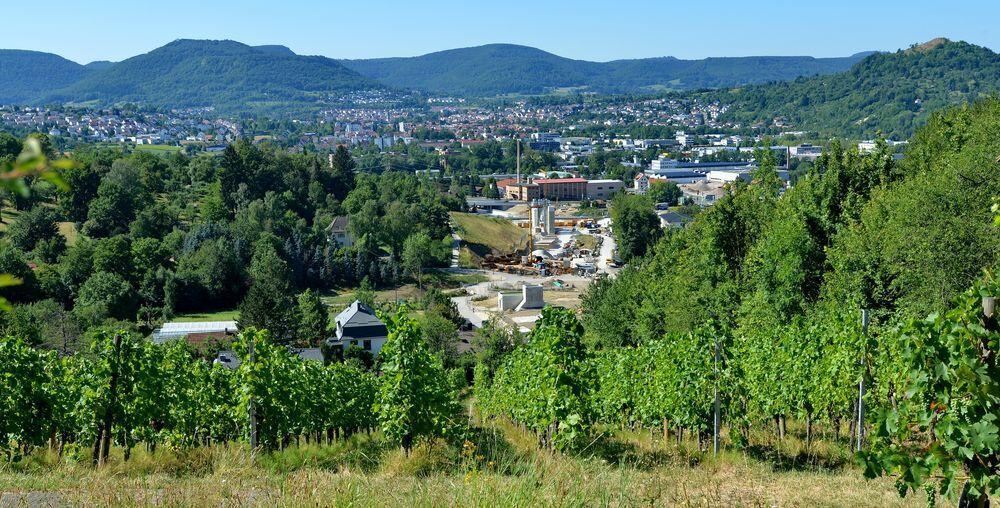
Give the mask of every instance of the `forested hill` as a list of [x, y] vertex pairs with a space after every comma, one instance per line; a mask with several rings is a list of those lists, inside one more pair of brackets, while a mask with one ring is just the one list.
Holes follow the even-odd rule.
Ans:
[[702, 60], [682, 60], [670, 57], [594, 62], [564, 58], [535, 48], [510, 44], [491, 44], [476, 47], [447, 50], [414, 57], [342, 61], [347, 67], [390, 86], [412, 88], [429, 92], [465, 96], [489, 96], [507, 94], [538, 94], [561, 88], [578, 87], [597, 92], [618, 93], [672, 89], [683, 90], [734, 86], [844, 71], [869, 53], [864, 53], [842, 58], [773, 57], [710, 58]]
[[871, 137], [877, 130], [889, 137], [900, 139], [911, 136], [916, 127], [925, 123], [929, 114], [950, 105], [974, 100], [995, 93], [1000, 87], [1000, 56], [989, 49], [964, 42], [935, 39], [926, 43], [893, 53], [882, 53], [870, 55], [846, 72], [824, 76], [797, 79], [791, 82], [753, 86], [720, 93], [722, 100], [733, 103], [732, 116], [746, 124], [773, 125], [776, 117], [785, 120], [785, 130], [813, 130], [828, 134], [853, 137]]
[[0, 50], [0, 103], [23, 103], [37, 98], [40, 92], [50, 91], [76, 82], [93, 70], [54, 54], [34, 51], [18, 50]]
[[125, 102], [171, 107], [190, 107], [213, 106], [222, 111], [236, 112], [273, 111], [286, 108], [298, 108], [320, 104], [331, 96], [359, 90], [385, 88], [379, 84], [346, 68], [335, 60], [319, 56], [301, 56], [282, 46], [253, 47], [232, 41], [178, 40], [145, 54], [133, 57], [118, 63], [102, 66], [71, 85], [46, 94], [34, 102], [96, 102], [102, 104]]

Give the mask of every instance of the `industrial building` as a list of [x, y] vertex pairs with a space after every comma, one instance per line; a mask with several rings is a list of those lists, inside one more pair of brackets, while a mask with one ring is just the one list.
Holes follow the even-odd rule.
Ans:
[[608, 200], [616, 193], [620, 191], [624, 188], [624, 184], [621, 180], [609, 179], [601, 179], [597, 180], [588, 180], [586, 184], [586, 197], [591, 200]]
[[556, 201], [579, 201], [584, 199], [605, 200], [624, 188], [624, 183], [620, 180], [589, 180], [574, 177], [572, 178], [537, 178], [530, 183], [502, 182], [504, 186], [504, 197], [509, 200], [520, 201], [529, 201], [537, 199], [546, 199]]
[[552, 200], [565, 201], [578, 201], [586, 198], [587, 184], [587, 180], [582, 178], [558, 178], [554, 179], [537, 179], [533, 182], [539, 186], [539, 197]]

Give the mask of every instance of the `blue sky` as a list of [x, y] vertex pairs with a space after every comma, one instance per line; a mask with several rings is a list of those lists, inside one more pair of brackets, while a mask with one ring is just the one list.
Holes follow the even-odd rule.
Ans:
[[1000, 50], [1000, 30], [990, 29], [1000, 15], [1000, 2], [984, 0], [927, 1], [843, 0], [828, 2], [767, 0], [593, 1], [372, 0], [336, 1], [305, 0], [253, 1], [212, 0], [122, 1], [48, 0], [36, 11], [26, 8], [0, 31], [0, 48], [32, 49], [56, 53], [82, 63], [97, 60], [118, 60], [149, 51], [177, 38], [232, 39], [251, 44], [284, 44], [300, 54], [318, 54], [336, 58], [365, 58], [385, 56], [412, 56], [444, 49], [500, 42], [529, 45], [567, 57], [603, 61], [612, 59], [663, 56], [698, 58], [714, 56], [783, 55], [842, 56], [865, 50], [895, 50], [942, 35]]

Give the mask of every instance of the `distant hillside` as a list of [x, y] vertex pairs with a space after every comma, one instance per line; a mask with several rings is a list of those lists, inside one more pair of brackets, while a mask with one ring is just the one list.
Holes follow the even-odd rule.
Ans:
[[37, 98], [40, 94], [66, 86], [79, 80], [91, 72], [86, 67], [54, 54], [22, 50], [0, 50], [0, 104], [8, 103], [24, 103]]
[[415, 57], [342, 61], [347, 67], [387, 85], [449, 95], [484, 96], [511, 94], [539, 94], [562, 88], [581, 87], [591, 91], [609, 93], [623, 93], [665, 88], [681, 90], [741, 85], [844, 71], [869, 53], [840, 58], [785, 57], [757, 57], [711, 58], [703, 60], [682, 60], [670, 57], [612, 61], [603, 63], [569, 59], [534, 48], [508, 44], [492, 44], [478, 47], [448, 50]]
[[748, 125], [756, 124], [773, 125], [775, 118], [781, 118], [795, 130], [813, 130], [828, 134], [856, 137], [869, 137], [879, 129], [884, 135], [899, 138], [909, 137], [917, 126], [922, 125], [930, 113], [950, 105], [971, 101], [1000, 92], [1000, 55], [986, 48], [962, 42], [936, 39], [927, 43], [893, 53], [874, 54], [853, 66], [849, 71], [832, 75], [798, 79], [792, 82], [753, 86], [720, 93], [721, 99], [734, 104], [731, 117]]
[[825, 75], [844, 71], [873, 52], [865, 52], [846, 57], [830, 58], [817, 58], [801, 56], [712, 57], [700, 60], [681, 60], [673, 58], [657, 58], [613, 61], [606, 64], [610, 69], [605, 82], [594, 82], [596, 88], [613, 89], [616, 83], [622, 83], [625, 91], [630, 88], [664, 86], [680, 89], [722, 88], [778, 81], [787, 81], [803, 76]]
[[260, 51], [276, 55], [294, 56], [295, 54], [291, 49], [285, 46], [281, 45], [261, 45], [257, 46], [252, 47], [259, 51]]
[[84, 66], [85, 68], [93, 71], [104, 70], [114, 65], [114, 62], [108, 61], [95, 61], [88, 63]]
[[75, 83], [42, 96], [40, 100], [47, 102], [95, 102], [103, 104], [126, 102], [169, 107], [192, 107], [213, 106], [222, 111], [235, 112], [252, 112], [313, 106], [327, 99], [329, 95], [365, 89], [385, 88], [379, 84], [346, 68], [335, 60], [318, 56], [299, 56], [282, 46], [266, 46], [256, 48], [232, 41], [178, 40], [145, 54], [130, 58], [90, 73]]

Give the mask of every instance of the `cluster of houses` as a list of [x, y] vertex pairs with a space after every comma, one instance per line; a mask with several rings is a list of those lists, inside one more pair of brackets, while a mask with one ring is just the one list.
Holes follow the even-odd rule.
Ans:
[[[387, 340], [388, 332], [385, 323], [381, 321], [370, 307], [356, 300], [334, 318], [336, 329], [325, 342], [326, 348], [294, 348], [293, 352], [304, 360], [321, 361], [328, 361], [324, 354], [324, 349], [329, 353], [336, 354], [354, 346], [377, 356]], [[176, 340], [184, 340], [196, 348], [205, 348], [215, 344], [224, 347], [233, 341], [240, 325], [235, 321], [219, 321], [215, 322], [169, 322], [154, 331], [151, 337], [154, 343], [161, 344]], [[215, 362], [229, 368], [237, 368], [241, 362], [232, 350], [222, 349], [216, 356]]]
[[0, 110], [0, 124], [18, 128], [26, 128], [46, 133], [51, 136], [92, 141], [143, 144], [156, 144], [194, 142], [209, 143], [228, 143], [240, 136], [240, 128], [236, 122], [228, 119], [208, 119], [211, 108], [197, 108], [164, 112], [145, 112], [141, 114], [120, 109], [80, 110], [56, 108], [2, 106]]

